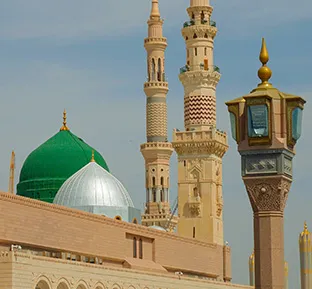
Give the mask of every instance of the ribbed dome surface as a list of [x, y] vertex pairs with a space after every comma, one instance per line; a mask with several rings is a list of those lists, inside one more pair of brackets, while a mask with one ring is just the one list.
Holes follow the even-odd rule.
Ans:
[[95, 206], [120, 207], [134, 207], [134, 206], [129, 194], [120, 181], [100, 166], [95, 162], [91, 162], [81, 169], [72, 176], [62, 185], [55, 198], [53, 203], [73, 208]]
[[148, 227], [154, 229], [161, 231], [165, 231], [166, 233], [166, 229], [165, 229], [162, 227], [155, 225], [150, 226]]
[[[42, 201], [52, 202], [57, 192], [65, 180], [66, 180], [76, 172], [90, 162], [93, 148], [68, 130], [64, 130], [60, 131], [40, 146], [29, 155], [23, 165], [20, 175], [20, 182], [17, 186], [17, 194], [24, 196], [44, 200]], [[95, 151], [94, 153], [95, 159], [101, 167], [108, 170], [107, 164], [101, 155]]]

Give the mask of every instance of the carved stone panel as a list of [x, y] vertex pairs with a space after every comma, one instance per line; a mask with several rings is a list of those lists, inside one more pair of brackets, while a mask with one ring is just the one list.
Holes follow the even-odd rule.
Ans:
[[271, 178], [244, 178], [244, 181], [251, 204], [254, 212], [265, 211], [274, 211], [283, 212], [286, 204], [287, 199], [291, 184], [291, 181], [281, 176]]
[[242, 177], [248, 176], [263, 175], [284, 175], [288, 177], [292, 177], [292, 162], [293, 154], [286, 150], [282, 149], [280, 150], [254, 151], [249, 151], [241, 152], [242, 158]]

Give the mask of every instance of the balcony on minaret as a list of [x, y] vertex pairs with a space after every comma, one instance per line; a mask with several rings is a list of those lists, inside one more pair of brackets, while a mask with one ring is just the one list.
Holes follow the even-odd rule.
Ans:
[[202, 63], [198, 65], [186, 65], [180, 68], [180, 74], [181, 74], [192, 71], [208, 71], [210, 73], [218, 72], [216, 73], [220, 74], [220, 68], [218, 66], [212, 65], [206, 65], [203, 63]]

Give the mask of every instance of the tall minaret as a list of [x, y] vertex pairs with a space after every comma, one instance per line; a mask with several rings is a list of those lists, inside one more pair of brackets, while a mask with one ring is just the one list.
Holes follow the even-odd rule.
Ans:
[[301, 289], [312, 289], [312, 246], [311, 242], [312, 238], [307, 226], [307, 225], [306, 221], [304, 224], [304, 228], [303, 232], [299, 235], [299, 240], [300, 262], [301, 284]]
[[222, 185], [222, 158], [228, 149], [226, 133], [216, 130], [216, 88], [221, 76], [218, 68], [214, 64], [213, 52], [214, 44], [214, 39], [217, 33], [216, 23], [210, 19], [213, 9], [207, 0], [190, 0], [190, 6], [187, 10], [190, 20], [184, 23], [182, 34], [186, 44], [186, 65], [180, 69], [179, 77], [184, 87], [184, 131], [175, 130], [173, 134], [173, 146], [178, 156], [178, 213], [179, 217], [178, 230], [179, 235], [196, 239], [206, 242], [223, 245], [223, 221], [222, 212], [223, 208]]
[[141, 146], [141, 152], [145, 160], [146, 188], [146, 207], [145, 212], [142, 216], [142, 224], [148, 226], [159, 226], [171, 230], [176, 226], [177, 221], [177, 217], [171, 217], [171, 212], [169, 198], [169, 184], [170, 170], [169, 163], [173, 150], [172, 145], [167, 139], [167, 109], [166, 98], [168, 91], [168, 84], [165, 77], [165, 52], [167, 45], [167, 40], [163, 36], [163, 21], [160, 16], [158, 0], [152, 0], [152, 7], [150, 17], [148, 21], [148, 36], [145, 40], [145, 48], [147, 52], [147, 71], [148, 75], [147, 80], [144, 85], [144, 90], [147, 97], [146, 108], [146, 126], [147, 142]]

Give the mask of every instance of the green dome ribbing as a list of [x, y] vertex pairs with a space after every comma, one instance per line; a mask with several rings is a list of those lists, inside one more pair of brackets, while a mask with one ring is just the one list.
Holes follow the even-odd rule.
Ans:
[[81, 139], [76, 136], [68, 130], [61, 130], [31, 153], [25, 161], [21, 170], [19, 183], [17, 186], [17, 194], [23, 196], [33, 198], [52, 203], [57, 192], [63, 183], [71, 176], [83, 167], [90, 162], [93, 149], [94, 153], [95, 161], [106, 170], [109, 171], [107, 164], [101, 155]]

